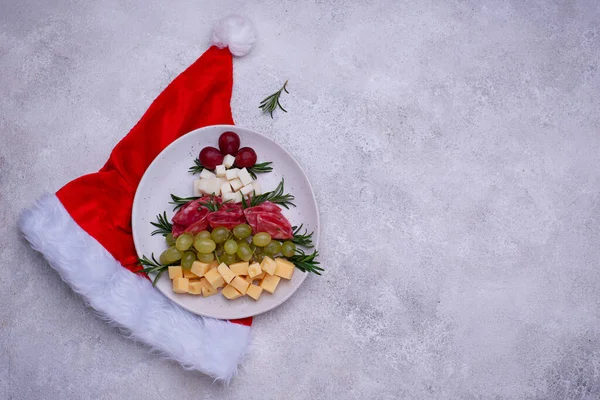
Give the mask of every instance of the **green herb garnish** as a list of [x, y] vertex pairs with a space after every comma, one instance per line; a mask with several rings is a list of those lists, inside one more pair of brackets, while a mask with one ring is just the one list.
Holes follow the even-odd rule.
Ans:
[[165, 211], [161, 216], [161, 214], [157, 215], [157, 221], [159, 222], [150, 222], [153, 226], [157, 228], [157, 229], [152, 232], [151, 235], [155, 235], [160, 234], [164, 236], [166, 236], [170, 233], [172, 232], [172, 225], [169, 221], [166, 215]]
[[171, 194], [172, 201], [168, 203], [171, 204], [175, 205], [175, 206], [173, 210], [174, 211], [178, 209], [188, 203], [195, 200], [199, 199], [201, 197], [196, 196], [192, 197], [179, 197], [175, 195]]
[[142, 270], [135, 272], [139, 274], [145, 273], [146, 274], [157, 273], [156, 277], [151, 281], [154, 287], [158, 281], [158, 280], [163, 273], [168, 270], [168, 266], [176, 264], [175, 263], [166, 265], [160, 264], [160, 262], [156, 260], [152, 252], [151, 260], [145, 256], [141, 256], [143, 257], [139, 259], [139, 264], [146, 267]]
[[284, 179], [282, 179], [275, 190], [259, 195], [252, 196], [248, 205], [243, 201], [243, 206], [244, 208], [256, 206], [265, 202], [265, 201], [269, 201], [273, 203], [278, 204], [287, 209], [289, 209], [289, 206], [296, 206], [292, 201], [294, 200], [294, 196], [290, 194], [284, 194]]
[[307, 254], [301, 249], [297, 249], [295, 255], [291, 257], [286, 258], [295, 265], [295, 267], [299, 269], [304, 272], [309, 272], [313, 273], [317, 275], [321, 275], [320, 271], [324, 271], [324, 269], [319, 266], [319, 262], [315, 260], [318, 255], [318, 251], [315, 251], [311, 254]]
[[272, 119], [273, 117], [273, 113], [278, 106], [282, 111], [287, 112], [280, 103], [279, 99], [283, 91], [289, 94], [286, 87], [288, 81], [286, 80], [282, 88], [278, 91], [274, 93], [262, 100], [259, 106], [264, 113], [270, 113]]
[[198, 174], [202, 172], [205, 168], [201, 163], [199, 159], [197, 157], [194, 161], [195, 165], [189, 168], [188, 171], [190, 173], [194, 174]]
[[312, 241], [312, 237], [315, 232], [308, 233], [307, 229], [305, 229], [303, 234], [300, 233], [303, 227], [303, 223], [299, 227], [295, 226], [292, 227], [293, 231], [293, 237], [291, 240], [294, 244], [302, 246], [308, 248], [313, 248], [314, 246]]

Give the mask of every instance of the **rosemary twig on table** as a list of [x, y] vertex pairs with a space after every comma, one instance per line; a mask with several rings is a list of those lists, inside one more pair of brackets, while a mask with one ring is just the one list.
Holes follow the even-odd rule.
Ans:
[[312, 241], [312, 237], [315, 232], [308, 233], [307, 229], [304, 230], [304, 233], [300, 233], [303, 227], [303, 223], [299, 226], [292, 226], [293, 232], [293, 237], [291, 241], [295, 244], [308, 248], [313, 248], [314, 246]]
[[195, 165], [189, 168], [188, 171], [190, 173], [194, 174], [198, 174], [202, 172], [205, 168], [201, 163], [199, 159], [197, 157], [194, 161]]
[[270, 172], [274, 169], [269, 165], [273, 163], [271, 162], [262, 162], [264, 163], [255, 164], [254, 166], [247, 168], [248, 171], [252, 178], [256, 180], [257, 178], [257, 174], [266, 173]]
[[291, 262], [299, 269], [304, 272], [309, 272], [313, 273], [317, 275], [321, 275], [320, 271], [324, 271], [324, 269], [319, 266], [319, 262], [315, 260], [318, 255], [318, 251], [315, 251], [311, 254], [307, 254], [301, 249], [296, 249], [296, 255], [286, 258]]
[[199, 199], [201, 197], [196, 196], [190, 197], [179, 197], [175, 195], [171, 194], [172, 201], [168, 203], [171, 204], [175, 205], [174, 209], [172, 210], [174, 211], [178, 209], [188, 203], [195, 200]]
[[265, 113], [269, 113], [272, 119], [273, 117], [273, 113], [278, 106], [282, 111], [287, 112], [282, 106], [279, 100], [283, 90], [284, 91], [289, 94], [286, 87], [288, 81], [286, 80], [282, 88], [278, 91], [263, 99], [259, 106], [263, 111]]
[[160, 234], [164, 236], [166, 236], [172, 232], [172, 225], [169, 221], [166, 215], [166, 212], [163, 212], [163, 214], [158, 214], [157, 217], [157, 221], [159, 222], [150, 222], [153, 226], [157, 228], [157, 229], [152, 232], [151, 233], [152, 237], [154, 235]]
[[169, 266], [175, 264], [170, 264], [164, 265], [160, 264], [160, 262], [156, 260], [152, 252], [151, 260], [146, 257], [147, 256], [143, 256], [139, 260], [139, 264], [146, 268], [136, 272], [140, 274], [143, 273], [147, 274], [156, 273], [156, 277], [152, 281], [153, 286], [155, 286], [159, 279], [162, 274], [167, 271]]
[[283, 194], [284, 186], [284, 179], [282, 179], [275, 190], [251, 197], [248, 206], [250, 207], [258, 205], [264, 203], [265, 201], [269, 201], [273, 203], [278, 204], [287, 209], [289, 209], [289, 206], [296, 206], [292, 201], [294, 200], [294, 196], [290, 194]]

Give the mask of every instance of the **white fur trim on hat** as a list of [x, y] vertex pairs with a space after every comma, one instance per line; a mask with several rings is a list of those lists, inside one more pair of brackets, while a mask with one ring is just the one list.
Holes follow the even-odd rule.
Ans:
[[248, 19], [237, 15], [233, 15], [222, 19], [216, 25], [213, 30], [210, 43], [220, 48], [229, 47], [230, 52], [235, 56], [242, 57], [250, 52], [256, 39], [256, 34], [252, 22]]
[[34, 249], [42, 253], [49, 263], [60, 275], [64, 281], [104, 318], [110, 323], [126, 329], [132, 338], [145, 342], [153, 349], [180, 363], [186, 368], [200, 371], [219, 380], [228, 381], [233, 377], [250, 341], [250, 328], [239, 324], [197, 316], [177, 306], [156, 290], [148, 280], [127, 270], [105, 249], [73, 220], [55, 195], [45, 195], [21, 215], [19, 227]]

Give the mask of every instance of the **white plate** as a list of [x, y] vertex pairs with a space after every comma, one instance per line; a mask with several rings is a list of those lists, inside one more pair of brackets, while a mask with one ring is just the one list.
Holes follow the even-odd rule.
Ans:
[[[147, 169], [138, 186], [134, 199], [132, 213], [132, 226], [134, 243], [139, 257], [143, 255], [150, 257], [153, 252], [156, 258], [167, 248], [162, 235], [151, 236], [151, 232], [155, 229], [150, 223], [156, 220], [156, 216], [165, 210], [170, 221], [174, 213], [173, 206], [169, 204], [171, 193], [181, 197], [193, 196], [192, 186], [195, 178], [188, 171], [201, 149], [207, 146], [218, 147], [218, 138], [224, 131], [234, 131], [240, 136], [241, 147], [250, 146], [255, 150], [258, 156], [258, 162], [273, 161], [273, 172], [257, 175], [264, 191], [274, 190], [281, 178], [285, 178], [285, 192], [294, 195], [296, 207], [289, 210], [283, 209], [283, 213], [293, 225], [303, 224], [310, 231], [314, 231], [313, 241], [317, 247], [319, 239], [319, 217], [316, 201], [309, 181], [299, 165], [287, 151], [266, 137], [253, 131], [235, 126], [223, 125], [216, 125], [195, 130], [174, 141], [159, 154]], [[206, 298], [184, 294], [177, 294], [172, 291], [171, 282], [166, 274], [162, 275], [156, 286], [164, 295], [182, 307], [196, 314], [221, 319], [235, 319], [253, 316], [271, 310], [286, 301], [300, 286], [308, 274], [296, 269], [290, 281], [282, 279], [273, 295], [264, 291], [258, 302], [246, 296], [230, 302], [220, 294]]]

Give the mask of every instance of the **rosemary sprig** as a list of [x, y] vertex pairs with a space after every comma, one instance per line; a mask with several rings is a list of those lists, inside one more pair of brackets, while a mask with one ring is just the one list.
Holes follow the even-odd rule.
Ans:
[[195, 200], [199, 199], [201, 197], [196, 196], [190, 197], [179, 197], [175, 195], [171, 194], [172, 201], [168, 203], [171, 204], [175, 205], [174, 209], [172, 210], [174, 211], [178, 209], [188, 203]]
[[293, 232], [293, 237], [291, 241], [296, 244], [308, 248], [313, 248], [314, 246], [312, 241], [312, 237], [314, 233], [314, 231], [309, 234], [308, 233], [307, 229], [305, 229], [303, 234], [300, 233], [303, 226], [303, 223], [299, 226], [292, 226]]
[[156, 277], [152, 281], [153, 286], [155, 286], [159, 279], [162, 274], [167, 271], [169, 266], [175, 264], [170, 264], [164, 265], [155, 259], [153, 252], [150, 260], [146, 256], [142, 256], [139, 260], [139, 264], [146, 268], [136, 272], [141, 274], [143, 273], [148, 274], [157, 273]]
[[262, 162], [264, 163], [255, 164], [254, 166], [247, 168], [248, 171], [252, 178], [256, 180], [257, 178], [257, 174], [266, 173], [270, 172], [274, 169], [269, 165], [273, 163], [271, 162]]
[[269, 201], [273, 203], [278, 204], [287, 209], [289, 209], [289, 206], [296, 206], [292, 201], [294, 200], [294, 196], [290, 194], [284, 194], [284, 179], [282, 179], [275, 190], [251, 197], [250, 201], [248, 205], [250, 207], [258, 205], [264, 203], [265, 201]]
[[199, 159], [197, 157], [194, 161], [195, 165], [189, 168], [188, 171], [190, 173], [194, 174], [198, 174], [202, 172], [205, 168], [201, 163]]
[[291, 262], [299, 269], [304, 272], [311, 272], [317, 275], [321, 275], [320, 271], [324, 271], [324, 269], [319, 266], [319, 262], [315, 260], [318, 255], [318, 251], [315, 251], [311, 254], [307, 254], [301, 249], [296, 249], [296, 255], [286, 258]]
[[157, 229], [152, 232], [151, 233], [152, 236], [157, 234], [161, 234], [164, 236], [166, 236], [172, 232], [172, 225], [169, 221], [166, 215], [166, 212], [163, 212], [162, 216], [161, 214], [157, 215], [157, 218], [158, 222], [150, 222], [153, 226], [157, 228]]
[[278, 106], [282, 111], [287, 112], [280, 103], [279, 99], [283, 91], [289, 94], [286, 87], [288, 81], [286, 80], [282, 88], [278, 91], [274, 93], [262, 100], [259, 106], [264, 113], [270, 113], [272, 119], [273, 117], [273, 113]]
[[222, 205], [223, 204], [229, 202], [230, 200], [225, 201], [220, 204], [216, 201], [216, 197], [213, 193], [207, 202], [200, 202], [199, 204], [210, 210], [208, 211], [214, 212], [218, 211]]

